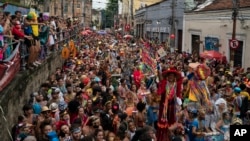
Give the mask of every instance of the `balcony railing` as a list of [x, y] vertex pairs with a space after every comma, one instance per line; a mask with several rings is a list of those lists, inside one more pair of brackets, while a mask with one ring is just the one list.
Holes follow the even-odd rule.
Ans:
[[[8, 38], [5, 38], [5, 46], [0, 48], [0, 91], [1, 91], [9, 84], [16, 74], [20, 71], [27, 71], [27, 63], [28, 65], [27, 59], [30, 55], [29, 49], [26, 45], [23, 40], [14, 41], [14, 42]], [[80, 46], [81, 41], [83, 37], [79, 36], [81, 31], [83, 30], [83, 26], [84, 25], [80, 24], [78, 25], [73, 27], [69, 29], [62, 30], [61, 32], [57, 32], [55, 35], [57, 36], [57, 40], [54, 44], [58, 45], [58, 50], [54, 50], [53, 52], [55, 53], [57, 52], [61, 52], [64, 46], [65, 45], [66, 45], [72, 40], [74, 41], [76, 46]], [[2, 59], [1, 56], [1, 50], [2, 52]]]

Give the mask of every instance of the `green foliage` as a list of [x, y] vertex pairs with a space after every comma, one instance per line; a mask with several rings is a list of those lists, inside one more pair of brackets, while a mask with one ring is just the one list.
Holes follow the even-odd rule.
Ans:
[[106, 7], [105, 11], [105, 15], [106, 21], [105, 19], [106, 23], [106, 27], [113, 27], [114, 23], [114, 16], [118, 14], [118, 1], [120, 0], [109, 0]]

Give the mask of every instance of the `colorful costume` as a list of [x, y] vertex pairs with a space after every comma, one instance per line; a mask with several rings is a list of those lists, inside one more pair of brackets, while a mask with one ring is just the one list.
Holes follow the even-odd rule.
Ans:
[[206, 106], [210, 104], [210, 94], [205, 81], [210, 74], [210, 69], [204, 65], [203, 64], [195, 63], [191, 63], [190, 62], [189, 67], [193, 69], [193, 73], [192, 71], [188, 76], [188, 84], [187, 88], [188, 98], [191, 103], [194, 104], [195, 107], [198, 108], [197, 106]]
[[140, 84], [144, 76], [143, 75], [143, 74], [139, 68], [138, 68], [133, 72], [133, 76], [136, 87], [139, 88], [140, 86]]
[[177, 97], [181, 98], [182, 81], [181, 74], [174, 68], [169, 68], [168, 70], [163, 72], [162, 74], [167, 76], [167, 75], [171, 74], [171, 73], [175, 75], [175, 79], [174, 82], [169, 82], [166, 78], [162, 80], [159, 84], [158, 90], [158, 94], [162, 96], [161, 97], [159, 108], [159, 114], [158, 121], [157, 126], [158, 124], [157, 135], [157, 140], [162, 141], [168, 141], [169, 139], [169, 134], [168, 127], [175, 123], [176, 121], [176, 99]]

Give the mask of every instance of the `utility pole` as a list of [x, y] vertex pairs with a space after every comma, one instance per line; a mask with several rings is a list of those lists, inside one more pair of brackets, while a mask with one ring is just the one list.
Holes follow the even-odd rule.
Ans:
[[82, 23], [84, 24], [85, 27], [84, 21], [85, 23], [85, 0], [82, 0], [83, 10], [82, 17], [83, 15], [82, 19]]
[[54, 16], [56, 16], [57, 12], [57, 0], [54, 0]]
[[[131, 0], [131, 20], [129, 24], [130, 24], [130, 29], [133, 28], [134, 30], [134, 16], [132, 15], [134, 15], [133, 11], [134, 7], [133, 8], [134, 2], [134, 0]], [[129, 34], [131, 34], [130, 32]], [[132, 23], [133, 23], [133, 24], [132, 25]]]
[[73, 0], [72, 13], [72, 20], [75, 16], [75, 0]]
[[171, 34], [169, 35], [170, 37], [173, 33], [174, 37], [175, 38], [169, 38], [171, 39], [170, 42], [170, 46], [171, 52], [176, 48], [175, 43], [176, 34], [175, 36], [176, 33], [175, 31], [176, 31], [175, 16], [175, 12], [176, 0], [172, 0], [172, 18], [171, 25], [172, 23], [171, 28]]
[[[232, 0], [233, 6], [233, 11], [232, 15], [233, 23], [232, 40], [235, 40], [236, 38], [236, 25], [238, 13], [239, 7], [239, 0]], [[233, 69], [234, 65], [234, 48], [233, 50], [230, 46], [230, 62], [231, 70]]]
[[64, 18], [64, 0], [61, 0], [61, 17]]

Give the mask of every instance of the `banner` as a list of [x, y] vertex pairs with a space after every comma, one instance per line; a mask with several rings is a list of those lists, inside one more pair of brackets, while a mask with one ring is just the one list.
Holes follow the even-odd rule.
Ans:
[[155, 68], [156, 70], [157, 65], [155, 60], [151, 57], [150, 57], [149, 53], [143, 50], [141, 50], [141, 56], [143, 63], [144, 63], [151, 68], [151, 71], [154, 72]]

